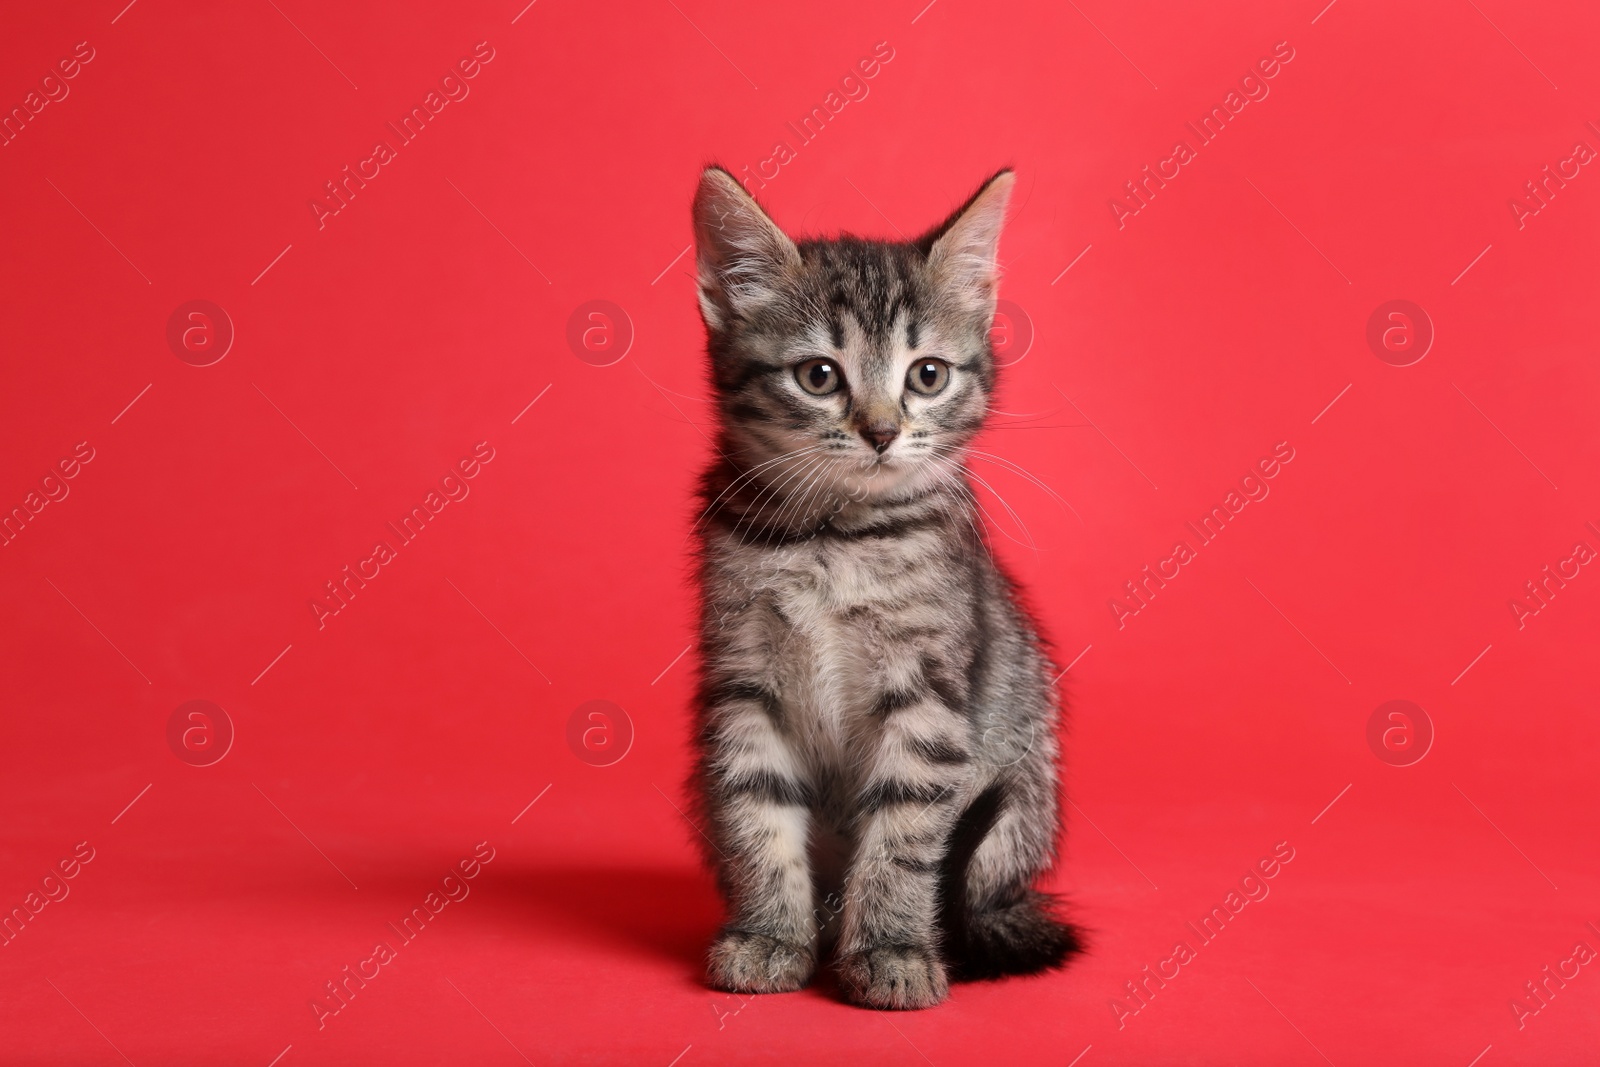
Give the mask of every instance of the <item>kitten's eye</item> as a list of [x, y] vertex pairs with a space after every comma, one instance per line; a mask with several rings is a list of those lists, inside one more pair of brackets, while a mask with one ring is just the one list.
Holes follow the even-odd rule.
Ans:
[[827, 359], [811, 359], [796, 367], [795, 376], [801, 387], [809, 394], [819, 396], [827, 395], [837, 391], [842, 383], [842, 376], [834, 361]]
[[908, 374], [907, 381], [908, 387], [917, 393], [928, 396], [937, 395], [948, 385], [950, 374], [949, 364], [939, 359], [923, 359], [913, 364]]

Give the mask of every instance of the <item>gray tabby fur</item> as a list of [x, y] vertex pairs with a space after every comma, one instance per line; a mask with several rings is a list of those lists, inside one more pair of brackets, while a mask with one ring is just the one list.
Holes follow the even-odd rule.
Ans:
[[[1014, 176], [1002, 170], [947, 221], [917, 241], [790, 240], [725, 170], [705, 170], [694, 204], [699, 292], [719, 421], [716, 456], [702, 480], [705, 511], [698, 523], [702, 653], [694, 793], [730, 917], [709, 952], [708, 980], [715, 988], [743, 992], [788, 991], [805, 985], [830, 947], [846, 998], [876, 1008], [924, 1008], [944, 1000], [950, 978], [994, 977], [1058, 966], [1078, 943], [1033, 883], [1053, 863], [1058, 825], [1055, 669], [1012, 584], [989, 551], [962, 452], [986, 418], [996, 373], [989, 341], [997, 282], [997, 243]], [[799, 385], [798, 364], [829, 359], [844, 382], [832, 395], [813, 396]], [[951, 366], [943, 392], [925, 397], [906, 383], [932, 357]]]

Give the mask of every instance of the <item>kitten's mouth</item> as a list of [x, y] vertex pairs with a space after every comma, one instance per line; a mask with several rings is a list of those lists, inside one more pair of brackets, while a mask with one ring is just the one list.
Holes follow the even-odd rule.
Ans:
[[862, 458], [846, 481], [846, 495], [858, 495], [861, 500], [870, 500], [897, 489], [912, 472], [912, 467], [903, 456], [876, 455]]

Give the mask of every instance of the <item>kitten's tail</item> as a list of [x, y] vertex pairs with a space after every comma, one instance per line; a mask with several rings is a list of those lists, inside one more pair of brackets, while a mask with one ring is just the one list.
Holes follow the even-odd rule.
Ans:
[[945, 956], [956, 978], [963, 980], [998, 978], [1007, 975], [1028, 974], [1062, 966], [1068, 958], [1082, 950], [1082, 940], [1077, 929], [1053, 914], [1055, 900], [1048, 894], [1029, 889], [1013, 902], [981, 909], [970, 909], [947, 933]]
[[968, 894], [968, 872], [979, 844], [992, 830], [1003, 803], [1002, 787], [993, 786], [978, 796], [958, 821], [953, 833], [941, 878], [943, 955], [953, 977], [959, 980], [998, 978], [1006, 975], [1029, 974], [1060, 966], [1085, 947], [1079, 930], [1057, 916], [1058, 899], [1024, 884], [979, 903]]

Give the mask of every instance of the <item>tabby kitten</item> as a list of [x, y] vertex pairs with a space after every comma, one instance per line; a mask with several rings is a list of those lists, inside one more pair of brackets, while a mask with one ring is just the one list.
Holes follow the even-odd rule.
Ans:
[[1054, 673], [1040, 638], [987, 545], [965, 466], [964, 448], [983, 425], [996, 375], [988, 335], [995, 311], [998, 239], [1014, 176], [1002, 170], [945, 223], [914, 241], [790, 240], [728, 172], [714, 166], [703, 173], [694, 204], [698, 283], [718, 415], [717, 455], [702, 479], [705, 513], [698, 525], [702, 666], [698, 695], [695, 793], [730, 918], [708, 953], [709, 984], [733, 992], [798, 990], [812, 978], [819, 957], [831, 945], [843, 993], [855, 1003], [880, 1008], [925, 1008], [946, 999], [949, 979], [1031, 972], [1060, 964], [1078, 943], [1032, 883], [1052, 862], [1058, 830]]

